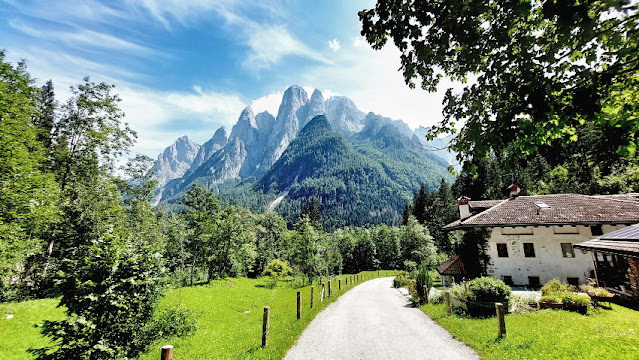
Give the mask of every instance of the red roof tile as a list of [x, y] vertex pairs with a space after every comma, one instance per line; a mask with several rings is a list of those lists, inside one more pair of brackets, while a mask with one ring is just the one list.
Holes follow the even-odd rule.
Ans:
[[459, 255], [456, 255], [445, 262], [436, 267], [440, 275], [460, 275], [464, 276], [467, 275], [465, 270], [464, 265]]
[[615, 196], [593, 196], [577, 194], [555, 194], [553, 195], [519, 196], [504, 201], [482, 212], [472, 216], [462, 221], [457, 221], [445, 226], [446, 229], [481, 227], [555, 225], [582, 224], [623, 223], [639, 223], [639, 201], [631, 194]]

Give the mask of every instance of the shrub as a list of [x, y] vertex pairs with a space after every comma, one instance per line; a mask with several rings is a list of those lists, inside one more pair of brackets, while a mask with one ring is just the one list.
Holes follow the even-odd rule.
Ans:
[[394, 288], [398, 288], [407, 286], [409, 282], [407, 278], [403, 275], [399, 275], [395, 277], [393, 281], [393, 286]]
[[562, 303], [562, 299], [559, 295], [553, 294], [547, 294], [549, 295], [544, 295], [540, 298], [539, 302], [543, 302], [550, 303], [560, 304]]
[[417, 273], [416, 280], [416, 293], [418, 297], [417, 301], [423, 302], [424, 297], [424, 286], [427, 286], [428, 289], [432, 288], [433, 285], [429, 270], [426, 263], [422, 263], [419, 268]]
[[542, 295], [548, 295], [554, 293], [572, 292], [576, 290], [574, 287], [566, 283], [562, 283], [561, 281], [555, 278], [546, 283], [541, 289]]
[[478, 302], [494, 302], [507, 301], [511, 293], [511, 288], [502, 281], [501, 280], [489, 277], [482, 277], [471, 280], [467, 284], [467, 290], [471, 299]]
[[287, 265], [287, 263], [277, 259], [275, 259], [268, 263], [262, 274], [262, 275], [266, 276], [270, 276], [270, 278], [267, 282], [267, 287], [274, 288], [277, 284], [279, 278], [283, 276], [287, 276], [292, 274], [293, 270]]
[[586, 295], [581, 295], [569, 293], [563, 293], [561, 298], [563, 303], [566, 304], [571, 305], [586, 306], [590, 306], [591, 304], [590, 298]]
[[615, 296], [604, 288], [600, 287], [597, 287], [595, 281], [591, 279], [590, 279], [587, 285], [580, 285], [579, 288], [582, 291], [593, 297], [600, 297], [607, 298]]

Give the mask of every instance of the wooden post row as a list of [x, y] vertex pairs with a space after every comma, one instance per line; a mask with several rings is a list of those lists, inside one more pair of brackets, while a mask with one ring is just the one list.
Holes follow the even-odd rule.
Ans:
[[310, 306], [311, 310], [313, 308], [314, 304], [314, 286], [312, 286], [311, 289]]
[[262, 342], [262, 348], [265, 348], [268, 344], [268, 332], [270, 324], [270, 309], [269, 305], [264, 307], [263, 321]]
[[452, 311], [451, 307], [450, 296], [450, 292], [448, 291], [446, 291], [444, 295], [445, 295], [445, 301], [447, 310], [447, 314], [450, 315]]
[[506, 335], [506, 331], [504, 315], [504, 307], [502, 303], [495, 303], [496, 309], [499, 330], [498, 328], [498, 338], [502, 338]]
[[338, 290], [341, 290], [342, 286], [341, 283], [341, 279], [338, 279]]
[[428, 286], [426, 285], [423, 286], [424, 292], [424, 298], [425, 304], [427, 304], [429, 303]]
[[173, 360], [173, 346], [171, 345], [166, 345], [162, 347], [161, 354], [161, 360]]
[[328, 283], [328, 296], [331, 296], [332, 294], [331, 280], [329, 280]]
[[298, 320], [301, 319], [302, 311], [302, 300], [301, 291], [298, 291], [297, 294], [297, 318]]
[[325, 284], [326, 283], [322, 282], [321, 293], [321, 303], [324, 299], [325, 297]]

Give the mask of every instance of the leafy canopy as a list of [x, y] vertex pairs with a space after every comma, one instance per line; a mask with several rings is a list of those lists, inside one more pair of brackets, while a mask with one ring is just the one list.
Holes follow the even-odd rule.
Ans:
[[617, 151], [623, 155], [633, 155], [636, 145], [638, 92], [639, 86], [639, 20], [638, 3], [629, 1], [527, 0], [505, 1], [484, 0], [424, 1], [380, 1], [371, 9], [361, 11], [362, 33], [374, 49], [381, 49], [391, 39], [401, 53], [401, 68], [406, 83], [413, 88], [418, 84], [425, 90], [435, 91], [444, 76], [467, 84], [459, 94], [448, 88], [444, 101], [444, 120], [428, 133], [431, 138], [443, 133], [456, 133], [459, 122], [461, 130], [450, 146], [464, 162], [464, 170], [472, 172], [479, 161], [487, 157], [491, 150], [509, 152], [511, 161], [521, 159], [556, 141], [566, 144], [577, 140], [576, 128], [587, 121], [611, 125], [620, 130], [613, 134], [623, 140]]

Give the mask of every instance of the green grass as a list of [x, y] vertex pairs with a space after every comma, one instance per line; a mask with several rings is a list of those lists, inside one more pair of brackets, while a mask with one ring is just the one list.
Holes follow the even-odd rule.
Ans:
[[[54, 299], [38, 300], [26, 301], [18, 303], [0, 303], [0, 358], [5, 359], [28, 359], [33, 358], [26, 351], [30, 348], [35, 348], [47, 346], [51, 343], [40, 335], [40, 328], [45, 320], [58, 320], [64, 317], [63, 309], [57, 308], [58, 300]], [[12, 315], [13, 317], [9, 319], [6, 315]]]
[[578, 359], [582, 360], [593, 359], [639, 359], [639, 312], [615, 305], [612, 310], [603, 309], [591, 311], [586, 316], [571, 312], [559, 310], [541, 310], [535, 313], [519, 314], [509, 314], [505, 317], [507, 336], [501, 340], [497, 338], [497, 318], [475, 319], [453, 313], [447, 317], [445, 305], [425, 305], [420, 308], [434, 320], [445, 328], [454, 336], [475, 349], [484, 359]]
[[[168, 291], [159, 306], [172, 308], [178, 305], [193, 311], [197, 319], [197, 329], [194, 334], [173, 339], [163, 339], [154, 343], [140, 359], [159, 359], [161, 345], [174, 345], [174, 359], [231, 359], [235, 358], [280, 359], [294, 343], [317, 313], [351, 288], [349, 277], [349, 287], [345, 286], [345, 275], [332, 278], [333, 295], [320, 303], [319, 287], [315, 281], [315, 306], [310, 310], [310, 285], [302, 288], [286, 287], [286, 281], [280, 281], [280, 287], [269, 289], [264, 287], [266, 280], [235, 278], [213, 281], [209, 284], [205, 284]], [[57, 300], [48, 299], [16, 303], [0, 304], [0, 359], [32, 359], [26, 349], [41, 347], [50, 343], [40, 336], [38, 324], [42, 324], [45, 319], [52, 320], [63, 318], [63, 311], [56, 308]], [[270, 306], [270, 320], [269, 343], [267, 348], [261, 349], [262, 319], [264, 306]], [[298, 321], [296, 315], [297, 291], [302, 291], [302, 319]], [[338, 279], [342, 279], [342, 290], [338, 291]], [[5, 318], [7, 313], [15, 316], [9, 320]], [[362, 272], [368, 276], [378, 272]], [[385, 276], [386, 272], [382, 271], [380, 275]], [[395, 272], [388, 272], [389, 276]]]

